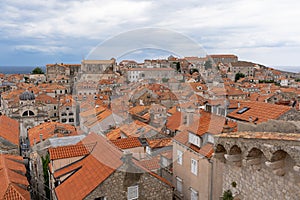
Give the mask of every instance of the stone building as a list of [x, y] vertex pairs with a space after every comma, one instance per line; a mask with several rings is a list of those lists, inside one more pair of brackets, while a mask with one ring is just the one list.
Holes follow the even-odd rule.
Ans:
[[209, 58], [213, 60], [214, 64], [218, 65], [219, 63], [226, 64], [238, 62], [238, 57], [236, 55], [226, 54], [221, 55], [221, 54], [219, 55], [209, 55], [207, 56], [208, 60]]
[[300, 198], [300, 151], [300, 137], [298, 133], [257, 132], [238, 132], [236, 133], [221, 134], [216, 136], [214, 159], [223, 163], [223, 173], [218, 175], [223, 179], [223, 191], [231, 191], [236, 199], [247, 199], [251, 200], [262, 199], [289, 199], [296, 200]]
[[62, 63], [58, 64], [57, 63], [55, 64], [47, 64], [46, 67], [46, 73], [47, 81], [50, 83], [57, 83], [62, 84], [67, 87], [68, 91], [70, 91], [72, 92], [73, 85], [77, 80], [77, 76], [79, 73], [81, 69], [81, 64], [66, 64]]
[[130, 82], [136, 82], [142, 79], [143, 80], [149, 80], [153, 79], [156, 80], [169, 79], [174, 77], [175, 75], [175, 70], [172, 68], [155, 68], [151, 67], [153, 68], [133, 68], [128, 70], [127, 73], [127, 80]]
[[114, 71], [115, 72], [118, 70], [116, 60], [113, 58], [109, 60], [82, 60], [81, 65], [81, 71], [79, 76], [81, 81], [98, 81], [101, 79], [106, 79], [113, 78], [115, 75]]
[[254, 77], [255, 76], [254, 71], [255, 73], [255, 69], [257, 66], [257, 64], [251, 62], [243, 61], [238, 61], [236, 62], [231, 62], [229, 65], [230, 71], [232, 74], [232, 78], [234, 79], [236, 74], [238, 73], [242, 73], [243, 74], [247, 77], [252, 76], [250, 77]]
[[1, 101], [2, 101], [1, 106], [2, 112], [9, 117], [18, 120], [20, 125], [20, 137], [25, 139], [27, 136], [27, 130], [30, 128], [35, 126], [48, 120], [48, 114], [46, 110], [46, 106], [40, 102], [36, 102], [36, 96], [33, 91], [23, 90], [15, 90], [17, 91], [12, 91], [2, 96]]
[[[115, 146], [110, 144], [105, 138], [92, 133], [85, 138], [82, 142], [88, 150], [83, 151], [77, 148], [71, 148], [66, 146], [64, 150], [55, 148], [49, 150], [51, 162], [50, 173], [50, 178], [52, 194], [53, 199], [121, 199], [159, 199], [163, 200], [168, 199], [172, 200], [173, 192], [171, 184], [166, 180], [140, 166], [137, 161], [133, 159], [131, 154], [120, 152]], [[91, 148], [87, 146], [93, 144], [95, 145]], [[84, 152], [79, 155], [78, 152]], [[85, 156], [81, 159], [79, 158]]]
[[[203, 111], [200, 115], [199, 119], [194, 121], [187, 129], [177, 133], [173, 140], [173, 183], [175, 186], [175, 198], [180, 200], [187, 199], [195, 200], [202, 199], [218, 199], [221, 195], [222, 181], [219, 177], [215, 175], [222, 171], [222, 165], [217, 161], [211, 159], [213, 152], [214, 139], [213, 135], [218, 134], [222, 132], [225, 121], [224, 117], [214, 115]], [[231, 122], [228, 124], [230, 129], [234, 128], [236, 124]]]

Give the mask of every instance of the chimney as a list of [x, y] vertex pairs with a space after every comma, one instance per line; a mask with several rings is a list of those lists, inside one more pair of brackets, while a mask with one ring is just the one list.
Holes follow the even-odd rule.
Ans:
[[34, 138], [34, 147], [36, 144], [36, 138]]
[[238, 102], [238, 108], [240, 108], [240, 102]]
[[43, 134], [38, 135], [40, 136], [40, 142], [44, 141], [43, 140]]
[[228, 119], [226, 119], [225, 124], [223, 127], [222, 133], [227, 133], [231, 132], [231, 129], [229, 125], [228, 124]]
[[252, 117], [250, 115], [249, 120], [249, 122], [252, 123]]

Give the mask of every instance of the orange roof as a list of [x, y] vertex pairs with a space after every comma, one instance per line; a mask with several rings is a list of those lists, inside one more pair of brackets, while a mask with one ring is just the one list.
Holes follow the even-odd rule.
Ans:
[[34, 144], [34, 138], [36, 141], [36, 143], [40, 142], [40, 134], [42, 134], [43, 140], [56, 136], [59, 137], [69, 136], [78, 135], [78, 134], [75, 127], [71, 125], [57, 122], [45, 122], [28, 130], [28, 136], [30, 143], [31, 146], [35, 145]]
[[[55, 188], [55, 192], [58, 199], [72, 199], [76, 200], [83, 199], [88, 195], [98, 186], [120, 167], [123, 163], [121, 159], [123, 153], [102, 136], [92, 133], [83, 139], [82, 143], [84, 144], [92, 142], [96, 142], [96, 145], [90, 154], [84, 158], [54, 172], [54, 177], [59, 177], [64, 175], [68, 175], [68, 178], [63, 181], [60, 185]], [[142, 167], [137, 161], [133, 160], [133, 163], [142, 169], [150, 173], [151, 175], [168, 184], [171, 184], [164, 179], [150, 172]]]
[[58, 100], [46, 94], [41, 94], [36, 97], [36, 102], [39, 102], [47, 104], [57, 104], [58, 102]]
[[30, 200], [30, 194], [28, 190], [27, 192], [27, 186], [29, 186], [29, 184], [25, 175], [26, 171], [26, 167], [22, 164], [23, 158], [20, 156], [11, 155], [5, 154], [0, 154], [0, 199], [11, 199], [26, 200]]
[[117, 129], [114, 129], [107, 133], [106, 136], [109, 140], [116, 140], [121, 138], [121, 132], [120, 128], [115, 128]]
[[[194, 122], [194, 124], [188, 127], [188, 130], [189, 131], [185, 130], [179, 133], [174, 137], [174, 141], [176, 141], [199, 153], [209, 158], [212, 156], [213, 150], [213, 144], [207, 143], [200, 148], [193, 145], [188, 142], [188, 138], [189, 132], [191, 132], [197, 135], [201, 136], [206, 133], [215, 134], [220, 134], [223, 130], [223, 128], [225, 124], [225, 118], [220, 116], [215, 115], [204, 111], [202, 111], [199, 120]], [[238, 125], [234, 122], [228, 121], [228, 125], [230, 128], [234, 128]]]
[[84, 145], [81, 143], [79, 144], [66, 146], [62, 146], [54, 148], [50, 148], [48, 149], [51, 161], [52, 160], [61, 159], [73, 157], [84, 156], [90, 153], [90, 152], [95, 145], [95, 143], [88, 145]]
[[119, 148], [122, 149], [126, 149], [138, 147], [141, 147], [142, 145], [139, 139], [140, 138], [134, 137], [130, 137], [132, 138], [124, 138], [110, 141]]
[[137, 120], [136, 120], [129, 124], [125, 124], [120, 127], [121, 132], [127, 136], [128, 137], [139, 137], [139, 136], [148, 132], [152, 130], [154, 131], [158, 131], [155, 128], [149, 125], [144, 123]]
[[155, 148], [159, 148], [169, 146], [173, 145], [172, 144], [172, 139], [170, 138], [163, 138], [159, 139], [147, 139], [147, 141], [149, 145], [149, 147], [153, 148], [151, 149]]
[[[291, 107], [285, 106], [266, 103], [254, 101], [241, 101], [240, 103], [240, 107], [228, 114], [228, 117], [243, 121], [250, 122], [251, 120], [254, 122], [259, 123], [267, 121], [270, 119], [276, 119], [291, 109]], [[241, 109], [245, 108], [245, 111], [239, 114], [238, 112], [243, 110]], [[247, 111], [246, 107], [247, 108], [249, 109]]]
[[213, 144], [207, 143], [201, 147], [199, 148], [188, 142], [188, 135], [189, 135], [187, 131], [182, 131], [184, 132], [181, 132], [174, 137], [174, 141], [176, 141], [184, 145], [194, 151], [197, 152], [206, 157], [209, 158], [212, 156], [213, 150]]
[[7, 140], [13, 144], [18, 145], [19, 145], [19, 133], [20, 135], [19, 126], [19, 122], [16, 120], [10, 118], [4, 115], [1, 115], [0, 118], [0, 137], [5, 138], [3, 139]]
[[106, 179], [118, 168], [122, 165], [122, 161], [120, 159], [122, 155], [121, 151], [120, 151], [112, 145], [103, 137], [92, 133], [87, 136], [82, 142], [84, 144], [92, 142], [96, 142], [96, 145], [93, 150], [88, 156], [83, 159], [57, 171], [55, 175], [63, 175], [72, 172], [77, 169], [74, 173], [57, 187], [55, 189], [56, 194], [59, 199], [71, 199], [75, 200], [83, 199], [89, 194], [100, 184]]
[[[199, 120], [195, 121], [194, 122], [188, 129], [190, 131], [200, 136], [201, 136], [206, 133], [215, 134], [221, 133], [223, 129], [225, 122], [225, 117], [224, 117], [209, 113], [210, 112], [201, 111], [201, 114]], [[229, 121], [228, 124], [231, 127], [235, 127], [237, 124], [233, 122]]]
[[160, 155], [157, 155], [157, 156], [150, 158], [152, 159], [143, 160], [139, 161], [139, 164], [146, 168], [147, 169], [151, 171], [154, 170], [160, 169], [161, 165], [160, 167]]

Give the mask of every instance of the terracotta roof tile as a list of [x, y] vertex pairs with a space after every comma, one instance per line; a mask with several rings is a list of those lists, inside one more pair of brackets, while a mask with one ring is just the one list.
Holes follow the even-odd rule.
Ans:
[[55, 189], [58, 199], [82, 199], [88, 195], [91, 192], [110, 175], [118, 168], [122, 165], [122, 161], [120, 160], [122, 153], [108, 141], [103, 137], [92, 133], [87, 136], [82, 142], [85, 144], [93, 142], [96, 142], [96, 145], [92, 152], [88, 156], [81, 160], [67, 167], [57, 171], [55, 175], [61, 175], [77, 169], [78, 170], [74, 173]]
[[10, 118], [4, 115], [1, 115], [0, 118], [0, 137], [1, 137], [7, 140], [13, 144], [18, 145], [19, 145], [19, 133], [20, 135], [19, 128], [19, 122], [16, 120]]
[[20, 163], [24, 160], [21, 156], [17, 156], [4, 154], [0, 154], [0, 199], [10, 199], [29, 200], [30, 198], [30, 194], [26, 189], [29, 184], [25, 175], [26, 171], [24, 164]]
[[157, 156], [150, 158], [152, 159], [143, 160], [139, 161], [139, 164], [146, 168], [147, 169], [151, 171], [155, 170], [160, 169], [160, 157], [159, 155]]
[[[269, 120], [270, 119], [276, 119], [291, 109], [291, 107], [285, 106], [266, 103], [254, 101], [241, 101], [240, 103], [240, 107], [228, 114], [228, 117], [239, 120], [248, 122], [252, 121], [258, 123], [265, 122]], [[239, 114], [240, 113], [237, 112], [242, 111], [243, 108], [247, 108], [249, 109], [245, 111]]]
[[30, 143], [31, 147], [32, 146], [34, 145], [34, 141], [35, 139], [36, 143], [40, 142], [40, 134], [42, 134], [43, 140], [56, 136], [59, 137], [69, 136], [78, 135], [78, 132], [77, 132], [75, 127], [71, 125], [57, 122], [45, 122], [28, 130], [28, 136]]
[[111, 140], [111, 142], [119, 148], [122, 149], [126, 149], [138, 147], [141, 147], [142, 145], [139, 139], [140, 138], [134, 137], [130, 137], [132, 138], [124, 138], [115, 140]]
[[51, 161], [52, 160], [61, 159], [66, 158], [82, 156], [88, 155], [92, 150], [95, 145], [95, 143], [87, 145], [83, 145], [82, 143], [79, 144], [66, 146], [62, 146], [48, 149]]
[[147, 141], [149, 145], [149, 147], [153, 148], [151, 149], [164, 147], [168, 146], [171, 146], [172, 144], [172, 139], [170, 138], [163, 138], [159, 139], [147, 139]]
[[117, 129], [114, 129], [107, 133], [106, 136], [109, 140], [114, 140], [121, 139], [121, 132], [120, 128], [115, 128]]

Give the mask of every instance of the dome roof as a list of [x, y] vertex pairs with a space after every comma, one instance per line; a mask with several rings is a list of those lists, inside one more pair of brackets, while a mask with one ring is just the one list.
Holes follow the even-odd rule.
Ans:
[[28, 91], [26, 91], [22, 93], [19, 97], [20, 100], [34, 100], [35, 99], [35, 95], [32, 93]]

